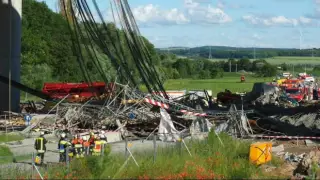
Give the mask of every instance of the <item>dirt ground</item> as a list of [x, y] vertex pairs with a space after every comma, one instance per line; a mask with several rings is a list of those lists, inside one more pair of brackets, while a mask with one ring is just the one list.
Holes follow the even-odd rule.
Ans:
[[[261, 166], [263, 173], [267, 176], [271, 176], [276, 178], [287, 179], [292, 179], [294, 170], [298, 167], [298, 162], [286, 162], [284, 159], [284, 155], [287, 151], [289, 154], [293, 153], [291, 154], [299, 155], [305, 153], [307, 154], [313, 150], [317, 150], [320, 146], [317, 142], [313, 141], [315, 142], [310, 146], [309, 144], [307, 147], [305, 140], [285, 140], [281, 141], [276, 141], [273, 145], [273, 147], [279, 146], [279, 145], [283, 144], [284, 148], [283, 154], [276, 157], [279, 157], [281, 162], [278, 162], [280, 163], [276, 165], [266, 164]], [[274, 153], [273, 156], [277, 156]], [[295, 180], [298, 177], [294, 177]]]

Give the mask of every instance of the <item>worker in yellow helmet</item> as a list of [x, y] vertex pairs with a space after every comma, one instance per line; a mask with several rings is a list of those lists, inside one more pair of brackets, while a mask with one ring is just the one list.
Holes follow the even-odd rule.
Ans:
[[35, 148], [37, 152], [37, 157], [35, 158], [40, 157], [41, 161], [41, 164], [43, 164], [44, 159], [44, 155], [46, 151], [46, 145], [47, 141], [45, 137], [44, 136], [45, 133], [42, 131], [41, 130], [40, 135], [38, 138], [37, 137], [35, 141], [34, 148]]
[[106, 140], [104, 140], [104, 137], [106, 137], [102, 134], [101, 134], [98, 136], [97, 137], [94, 144], [95, 144], [94, 148], [93, 149], [93, 155], [96, 156], [100, 156], [103, 151], [101, 151], [105, 148], [105, 144], [107, 144]]

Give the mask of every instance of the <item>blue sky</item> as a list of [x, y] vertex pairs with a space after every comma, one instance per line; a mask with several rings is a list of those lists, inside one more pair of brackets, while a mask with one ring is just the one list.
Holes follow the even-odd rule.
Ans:
[[[248, 47], [269, 47], [292, 48], [320, 48], [320, 0], [219, 0], [128, 0], [139, 26], [141, 33], [149, 39], [156, 47], [183, 46], [191, 47], [208, 45]], [[110, 6], [108, 0], [97, 0], [106, 18], [110, 20]], [[57, 9], [56, 0], [45, 0], [49, 7], [55, 10]]]

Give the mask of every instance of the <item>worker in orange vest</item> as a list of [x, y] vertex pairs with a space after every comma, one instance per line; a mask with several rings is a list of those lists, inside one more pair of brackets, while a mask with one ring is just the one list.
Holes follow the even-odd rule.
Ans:
[[89, 137], [85, 136], [83, 138], [83, 147], [84, 153], [85, 155], [89, 155], [90, 143], [88, 140], [88, 138]]
[[72, 145], [74, 149], [74, 153], [77, 159], [78, 158], [85, 156], [83, 154], [83, 141], [80, 135], [78, 134], [72, 141]]

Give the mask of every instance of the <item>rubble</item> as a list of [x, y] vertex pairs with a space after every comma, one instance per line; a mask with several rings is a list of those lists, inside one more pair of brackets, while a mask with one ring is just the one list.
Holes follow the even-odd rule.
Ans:
[[311, 175], [311, 172], [312, 168], [311, 168], [314, 163], [317, 167], [320, 161], [320, 151], [316, 150], [315, 150], [313, 151], [312, 151], [308, 154], [307, 154], [300, 160], [296, 170], [295, 170], [294, 174], [309, 175]]

